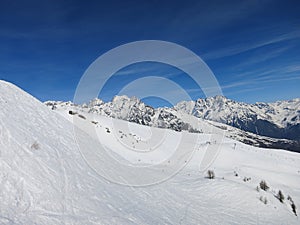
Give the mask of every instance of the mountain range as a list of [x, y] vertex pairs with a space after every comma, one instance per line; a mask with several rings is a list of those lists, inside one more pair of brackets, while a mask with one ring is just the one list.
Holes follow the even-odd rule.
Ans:
[[262, 103], [248, 104], [234, 101], [222, 96], [213, 97], [204, 99], [198, 99], [197, 101], [185, 102], [181, 102], [176, 105], [175, 109], [188, 113], [197, 117], [226, 124], [240, 129], [246, 131], [260, 135], [275, 138], [281, 138], [293, 140], [300, 140], [300, 98], [287, 101], [279, 101], [272, 103]]
[[182, 131], [186, 130], [193, 133], [204, 132], [188, 120], [187, 115], [197, 118], [202, 122], [210, 123], [217, 127], [225, 129], [229, 132], [225, 133], [235, 139], [245, 143], [263, 147], [285, 149], [295, 151], [300, 151], [300, 98], [287, 101], [278, 101], [274, 103], [261, 103], [249, 104], [235, 101], [222, 96], [211, 97], [194, 101], [184, 101], [180, 102], [171, 108], [166, 107], [158, 108], [154, 108], [145, 104], [139, 99], [135, 97], [119, 96], [115, 96], [111, 102], [105, 102], [97, 98], [86, 104], [78, 105], [71, 102], [53, 101], [48, 101], [44, 103], [53, 110], [64, 111], [82, 111], [124, 120], [135, 123], [154, 127], [171, 129], [177, 131]]

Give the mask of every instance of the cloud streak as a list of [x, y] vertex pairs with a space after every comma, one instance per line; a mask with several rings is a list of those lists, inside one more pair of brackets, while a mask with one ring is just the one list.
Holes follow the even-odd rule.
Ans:
[[203, 58], [207, 60], [223, 58], [225, 57], [237, 55], [246, 52], [262, 47], [273, 44], [290, 40], [300, 38], [300, 31], [291, 31], [291, 32], [283, 34], [280, 35], [276, 37], [266, 38], [257, 41], [253, 43], [247, 44], [243, 43], [225, 48], [212, 51], [202, 55]]

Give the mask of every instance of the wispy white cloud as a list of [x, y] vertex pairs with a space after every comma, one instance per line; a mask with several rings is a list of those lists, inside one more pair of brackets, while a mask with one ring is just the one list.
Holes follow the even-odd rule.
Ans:
[[243, 68], [247, 66], [253, 66], [254, 64], [261, 63], [267, 61], [268, 61], [277, 57], [280, 57], [282, 54], [292, 48], [290, 47], [292, 46], [283, 46], [285, 47], [281, 47], [275, 48], [270, 50], [270, 49], [258, 52], [251, 56], [247, 58], [242, 62], [233, 67], [233, 68], [238, 69]]
[[223, 85], [221, 85], [221, 87], [223, 90], [226, 89], [230, 89], [232, 88], [244, 86], [250, 84], [248, 83], [252, 83], [252, 81], [237, 81], [239, 82], [234, 82], [229, 84]]
[[248, 88], [249, 86], [258, 85], [277, 82], [295, 80], [300, 80], [300, 66], [298, 65], [287, 65], [280, 68], [267, 70], [263, 71], [259, 70], [254, 70], [250, 72], [247, 72], [241, 76], [240, 80], [225, 84], [221, 85], [222, 90], [231, 90], [243, 88]]
[[287, 73], [296, 72], [300, 72], [300, 65], [291, 65], [286, 67], [286, 71]]
[[114, 74], [117, 76], [132, 75], [134, 75], [139, 74], [151, 71], [152, 70], [150, 70], [147, 68], [134, 68], [132, 69], [122, 69]]
[[238, 94], [243, 93], [257, 91], [262, 90], [266, 87], [254, 87], [256, 86], [253, 87], [245, 88], [237, 90], [231, 91], [226, 91], [226, 95], [227, 97], [229, 96]]
[[203, 58], [207, 60], [210, 59], [216, 59], [235, 55], [249, 51], [255, 49], [269, 45], [281, 42], [300, 38], [300, 31], [296, 30], [298, 31], [293, 31], [279, 35], [275, 37], [274, 36], [270, 38], [265, 38], [249, 44], [241, 43], [236, 45], [221, 49], [213, 51], [207, 53], [202, 55]]

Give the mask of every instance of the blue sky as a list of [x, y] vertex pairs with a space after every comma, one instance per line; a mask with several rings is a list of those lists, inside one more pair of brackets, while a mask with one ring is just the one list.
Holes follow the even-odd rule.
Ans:
[[[62, 1], [55, 0], [35, 1], [17, 1], [1, 0], [0, 5], [0, 78], [11, 82], [19, 86], [42, 101], [49, 100], [72, 100], [77, 85], [84, 72], [95, 59], [110, 49], [129, 42], [141, 40], [161, 40], [173, 42], [186, 47], [200, 56], [208, 65], [214, 73], [222, 88], [224, 95], [234, 100], [252, 103], [259, 101], [269, 102], [300, 97], [300, 1], [292, 1], [180, 1]], [[112, 77], [99, 95], [105, 100], [110, 100], [122, 87], [135, 79], [152, 75], [166, 77], [179, 84], [195, 99], [205, 96], [196, 84], [185, 74], [172, 66], [156, 63], [142, 63], [126, 67]], [[155, 106], [166, 104], [166, 102], [151, 98], [145, 101]]]

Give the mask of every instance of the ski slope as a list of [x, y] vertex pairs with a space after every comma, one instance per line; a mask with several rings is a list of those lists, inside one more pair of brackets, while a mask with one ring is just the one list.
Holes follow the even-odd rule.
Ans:
[[[300, 199], [300, 155], [289, 151], [255, 148], [227, 138], [220, 143], [212, 141], [213, 134], [224, 132], [211, 127], [203, 127], [204, 133], [197, 134], [183, 133], [165, 129], [151, 128], [136, 124], [128, 124], [123, 121], [81, 112], [72, 116], [66, 111], [57, 112], [51, 110], [33, 97], [10, 83], [0, 80], [0, 224], [36, 224], [40, 225], [47, 224], [155, 224], [299, 224], [299, 219], [293, 212], [287, 197], [291, 196], [298, 210]], [[197, 146], [191, 158], [188, 158], [180, 171], [165, 181], [150, 185], [139, 187], [121, 185], [101, 175], [86, 158], [78, 144], [78, 137], [88, 150], [98, 149], [96, 138], [100, 138], [106, 148], [111, 150], [117, 159], [128, 162], [137, 167], [156, 163], [160, 165], [176, 163], [172, 161], [173, 144], [178, 142], [179, 137], [184, 137], [179, 145], [182, 150]], [[210, 149], [218, 152], [217, 158], [203, 171], [198, 168]], [[156, 151], [149, 151], [149, 146], [154, 146], [163, 134], [167, 141], [165, 145], [157, 145]], [[255, 190], [261, 180], [265, 180], [271, 188], [267, 191]], [[274, 196], [280, 189], [286, 197], [283, 204]], [[207, 169], [214, 170], [216, 179], [205, 179]], [[113, 165], [112, 162], [99, 159], [99, 163], [103, 168]], [[152, 174], [158, 177], [164, 177], [165, 170], [155, 170]], [[129, 171], [123, 179], [134, 180], [136, 174]], [[111, 175], [117, 174], [119, 167], [111, 168]], [[77, 121], [75, 129], [77, 136], [74, 136], [74, 127], [71, 121]], [[260, 201], [261, 197], [267, 199], [267, 205]], [[94, 136], [89, 132], [91, 128], [95, 131]]]

